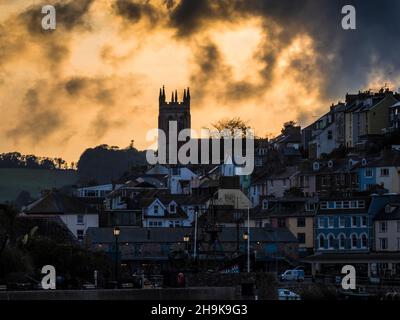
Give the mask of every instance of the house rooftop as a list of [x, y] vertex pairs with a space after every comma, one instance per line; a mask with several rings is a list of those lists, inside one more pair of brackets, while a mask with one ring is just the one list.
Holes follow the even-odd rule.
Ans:
[[[155, 228], [133, 227], [121, 227], [119, 239], [121, 242], [158, 243], [174, 243], [183, 242], [183, 236], [185, 235], [194, 236], [193, 232], [194, 232], [193, 228], [182, 227], [178, 228]], [[283, 243], [297, 243], [298, 241], [294, 235], [286, 228], [281, 228], [266, 227], [262, 228], [250, 228], [251, 242], [267, 242], [274, 243], [278, 242]], [[113, 232], [113, 228], [88, 228], [87, 233], [88, 240], [93, 244], [100, 243], [114, 243], [115, 239]], [[237, 228], [233, 227], [224, 227], [219, 235], [219, 240], [222, 242], [237, 242]], [[240, 228], [239, 232], [242, 234], [248, 229], [246, 228]]]
[[27, 214], [54, 214], [58, 215], [63, 214], [98, 214], [97, 210], [92, 207], [88, 205], [79, 198], [67, 195], [56, 190], [49, 191], [43, 196], [38, 200], [34, 202], [23, 208], [23, 212]]

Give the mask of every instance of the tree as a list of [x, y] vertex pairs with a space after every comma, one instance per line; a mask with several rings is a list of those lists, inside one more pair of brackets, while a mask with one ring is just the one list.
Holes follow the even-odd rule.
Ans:
[[296, 121], [292, 120], [291, 121], [285, 122], [282, 129], [281, 128], [281, 133], [284, 134], [286, 134], [288, 131], [296, 126]]
[[129, 170], [133, 166], [146, 164], [145, 151], [139, 151], [134, 148], [118, 149], [105, 145], [101, 145], [94, 148], [90, 148], [84, 151], [79, 160], [77, 165], [79, 177], [80, 177], [81, 183], [85, 184], [94, 180], [101, 184], [120, 178], [123, 173]]
[[221, 134], [224, 134], [224, 132], [228, 131], [231, 136], [235, 136], [236, 133], [237, 135], [237, 131], [241, 132], [241, 135], [244, 136], [246, 135], [246, 131], [250, 128], [247, 123], [238, 117], [234, 117], [236, 118], [228, 119], [223, 119], [211, 125]]

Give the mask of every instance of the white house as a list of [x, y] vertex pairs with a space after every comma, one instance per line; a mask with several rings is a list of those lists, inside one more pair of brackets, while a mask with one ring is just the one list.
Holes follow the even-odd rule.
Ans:
[[180, 207], [176, 201], [172, 200], [164, 202], [164, 203], [158, 198], [153, 199], [149, 198], [150, 199], [142, 199], [141, 203], [142, 211], [142, 215], [143, 227], [177, 227], [190, 226], [190, 222], [188, 220], [188, 216], [184, 210]]
[[81, 201], [79, 198], [69, 196], [58, 191], [53, 190], [47, 192], [38, 200], [30, 204], [22, 209], [22, 215], [46, 217], [59, 217], [62, 221], [76, 238], [81, 241], [84, 237], [87, 229], [90, 227], [99, 227], [99, 216], [97, 210]]
[[271, 196], [280, 197], [284, 197], [285, 191], [293, 187], [297, 187], [297, 176], [299, 172], [296, 166], [292, 166], [290, 167], [286, 167], [283, 171], [274, 173], [270, 175], [266, 178], [267, 186], [267, 195]]
[[168, 185], [170, 190], [170, 194], [190, 194], [192, 186], [197, 178], [197, 175], [189, 169], [185, 167], [181, 167], [177, 166], [178, 167], [173, 167], [169, 169]]
[[104, 184], [102, 185], [98, 185], [86, 187], [78, 188], [77, 191], [77, 196], [81, 198], [103, 198], [107, 196], [111, 191], [118, 189], [123, 185], [121, 184]]

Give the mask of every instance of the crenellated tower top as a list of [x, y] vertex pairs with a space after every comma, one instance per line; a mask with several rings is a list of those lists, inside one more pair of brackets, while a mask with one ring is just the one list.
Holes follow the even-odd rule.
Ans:
[[171, 92], [171, 98], [169, 102], [166, 101], [165, 87], [164, 85], [161, 89], [160, 87], [159, 96], [159, 106], [160, 108], [167, 107], [182, 107], [190, 109], [190, 99], [191, 99], [190, 95], [190, 91], [189, 87], [184, 89], [182, 97], [183, 97], [182, 101], [179, 101], [178, 95], [178, 91], [176, 90]]

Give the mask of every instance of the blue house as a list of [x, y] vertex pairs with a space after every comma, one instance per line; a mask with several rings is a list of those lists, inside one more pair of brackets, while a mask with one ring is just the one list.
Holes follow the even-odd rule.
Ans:
[[371, 160], [363, 159], [361, 164], [358, 170], [359, 184], [360, 191], [365, 191], [373, 189], [377, 185], [388, 190], [388, 192], [395, 193], [400, 193], [400, 157], [397, 152], [392, 152], [392, 154], [382, 157], [378, 159]]
[[369, 252], [373, 250], [374, 246], [374, 241], [373, 218], [389, 203], [400, 201], [400, 195], [392, 194], [373, 194], [368, 195], [338, 198], [329, 198], [321, 199], [318, 208], [315, 221], [315, 251], [319, 253], [360, 252]]
[[371, 198], [367, 196], [327, 198], [321, 200], [317, 211], [315, 223], [315, 251], [320, 253], [335, 252], [367, 252], [371, 250], [372, 246], [372, 220], [369, 214], [369, 210]]

